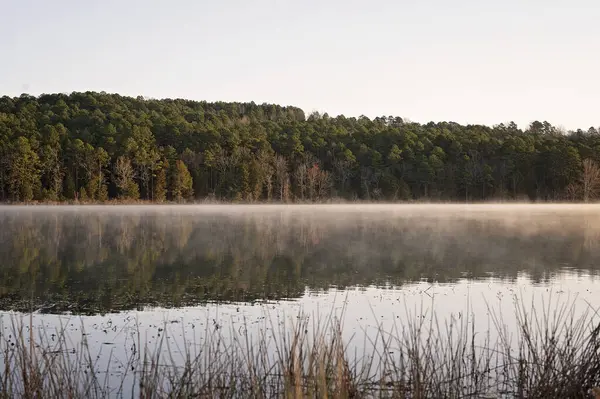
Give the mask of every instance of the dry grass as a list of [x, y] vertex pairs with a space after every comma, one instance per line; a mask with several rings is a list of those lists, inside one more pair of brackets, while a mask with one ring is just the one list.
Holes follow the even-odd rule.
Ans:
[[[163, 334], [155, 348], [142, 347], [140, 333], [118, 375], [102, 370], [88, 343], [84, 332], [80, 343], [74, 346], [64, 332], [50, 339], [43, 330], [36, 339], [26, 323], [14, 319], [9, 329], [3, 329], [1, 342], [0, 397], [90, 398], [111, 397], [167, 398], [211, 397], [226, 398], [304, 397], [333, 398], [464, 398], [499, 397], [536, 398], [594, 398], [600, 385], [600, 329], [597, 312], [591, 309], [576, 318], [573, 304], [545, 308], [538, 312], [521, 303], [516, 308], [518, 329], [511, 335], [498, 314], [491, 312], [490, 330], [482, 336], [475, 331], [473, 321], [469, 317], [451, 318], [440, 323], [435, 316], [408, 319], [387, 331], [379, 325], [373, 334], [366, 334], [361, 346], [343, 339], [343, 324], [334, 315], [314, 321], [298, 316], [288, 328], [271, 321], [269, 331], [255, 329], [253, 334], [235, 330], [224, 333], [209, 322], [202, 333], [202, 345], [183, 341], [178, 348]], [[361, 347], [365, 352], [359, 353], [351, 347]]]

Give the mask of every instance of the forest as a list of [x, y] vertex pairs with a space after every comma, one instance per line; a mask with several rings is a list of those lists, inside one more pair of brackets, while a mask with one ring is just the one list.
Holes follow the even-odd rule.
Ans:
[[297, 107], [270, 104], [210, 102], [170, 99], [135, 98], [101, 92], [76, 92], [69, 94], [26, 95], [0, 98], [0, 201], [6, 203], [51, 202], [102, 202], [111, 201], [188, 202], [208, 200], [234, 202], [419, 201], [594, 201], [600, 192], [600, 131], [593, 127], [586, 130], [565, 131], [546, 122], [534, 121], [524, 131], [512, 122], [493, 126], [463, 125], [452, 122], [415, 123], [400, 117], [334, 117], [316, 112], [307, 115]]

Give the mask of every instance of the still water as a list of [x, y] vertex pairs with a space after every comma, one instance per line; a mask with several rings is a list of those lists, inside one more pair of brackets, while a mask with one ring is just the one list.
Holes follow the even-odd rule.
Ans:
[[147, 345], [155, 345], [165, 333], [177, 349], [169, 348], [170, 352], [182, 352], [181, 345], [196, 345], [217, 329], [225, 338], [242, 330], [277, 337], [286, 320], [293, 319], [301, 312], [316, 320], [335, 315], [343, 321], [343, 336], [360, 350], [365, 350], [364, 339], [372, 328], [393, 328], [407, 319], [434, 314], [441, 319], [468, 315], [478, 331], [489, 329], [490, 315], [502, 313], [506, 329], [512, 329], [515, 303], [526, 303], [530, 312], [538, 308], [553, 309], [561, 303], [573, 303], [576, 313], [600, 306], [600, 205], [384, 205], [246, 206], [196, 206], [162, 206], [0, 207], [0, 316], [6, 331], [9, 319], [24, 314], [24, 320], [46, 334], [66, 328], [76, 348], [82, 332], [99, 358], [112, 357], [109, 373], [117, 375], [123, 366], [113, 359], [126, 359], [138, 332]]

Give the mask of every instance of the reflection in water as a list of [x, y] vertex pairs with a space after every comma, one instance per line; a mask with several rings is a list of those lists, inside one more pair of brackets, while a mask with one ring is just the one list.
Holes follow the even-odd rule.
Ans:
[[592, 206], [378, 206], [179, 206], [143, 207], [0, 207], [0, 256], [1, 262], [0, 309], [35, 310], [46, 312], [100, 313], [138, 308], [148, 305], [168, 307], [189, 305], [210, 301], [251, 301], [265, 299], [300, 298], [307, 287], [312, 291], [330, 288], [389, 284], [397, 286], [420, 281], [452, 282], [461, 279], [478, 280], [493, 277], [509, 282], [525, 274], [535, 283], [548, 281], [567, 269], [573, 274], [595, 274], [600, 266], [600, 207]]

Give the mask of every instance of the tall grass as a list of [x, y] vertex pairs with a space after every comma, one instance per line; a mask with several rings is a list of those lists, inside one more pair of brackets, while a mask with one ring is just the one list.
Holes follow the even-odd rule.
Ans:
[[107, 363], [100, 363], [86, 337], [86, 332], [74, 343], [64, 327], [51, 337], [45, 329], [33, 331], [31, 319], [13, 317], [8, 326], [3, 326], [0, 341], [0, 396], [34, 398], [93, 398], [116, 397], [163, 398], [215, 397], [220, 398], [310, 397], [327, 398], [462, 398], [466, 397], [571, 398], [590, 398], [600, 384], [600, 328], [597, 311], [591, 308], [579, 315], [572, 303], [535, 309], [524, 302], [515, 306], [517, 325], [511, 328], [503, 322], [502, 315], [491, 310], [487, 331], [477, 331], [471, 315], [441, 319], [432, 314], [427, 317], [408, 317], [387, 330], [379, 324], [359, 342], [345, 338], [343, 321], [339, 316], [315, 317], [300, 314], [289, 324], [267, 320], [269, 328], [253, 329], [247, 322], [244, 329], [223, 332], [217, 323], [208, 323], [200, 333], [203, 342], [188, 342], [184, 333], [181, 341], [167, 339], [167, 327], [153, 349], [144, 343], [139, 329], [130, 345], [124, 362], [109, 354]]

